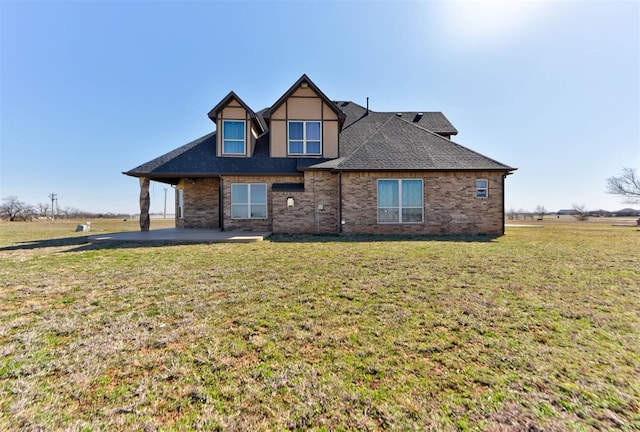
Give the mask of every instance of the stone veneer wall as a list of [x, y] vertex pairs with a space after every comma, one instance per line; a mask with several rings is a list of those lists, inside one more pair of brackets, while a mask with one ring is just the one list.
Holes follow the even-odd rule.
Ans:
[[178, 218], [178, 193], [176, 193], [175, 207], [176, 221], [176, 227], [189, 228], [220, 228], [219, 207], [219, 188], [220, 182], [218, 178], [199, 178], [195, 179], [182, 179], [176, 188], [184, 190], [184, 213], [183, 218]]
[[[399, 233], [408, 234], [503, 234], [503, 174], [499, 172], [445, 172], [437, 173], [425, 172], [419, 173], [351, 172], [342, 174], [342, 192], [343, 206], [342, 211], [343, 233], [362, 233], [385, 234]], [[424, 223], [408, 224], [377, 224], [377, 179], [383, 178], [403, 179], [408, 178], [423, 178], [424, 204]], [[489, 197], [485, 199], [476, 198], [475, 179], [487, 179], [489, 183]]]

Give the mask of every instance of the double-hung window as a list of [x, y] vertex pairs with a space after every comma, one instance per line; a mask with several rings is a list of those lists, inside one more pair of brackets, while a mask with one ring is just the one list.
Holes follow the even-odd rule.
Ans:
[[223, 154], [238, 155], [244, 155], [246, 152], [246, 144], [245, 133], [246, 129], [245, 125], [245, 121], [239, 120], [223, 120]]
[[482, 198], [480, 199], [488, 198], [488, 180], [484, 179], [477, 179], [476, 182], [476, 198]]
[[423, 183], [422, 179], [379, 179], [377, 184], [378, 194], [378, 223], [419, 223], [423, 222]]
[[288, 121], [288, 153], [291, 155], [319, 155], [322, 153], [321, 138], [321, 121]]
[[231, 184], [231, 215], [232, 219], [267, 219], [267, 189], [266, 184], [258, 184], [251, 183], [247, 184]]

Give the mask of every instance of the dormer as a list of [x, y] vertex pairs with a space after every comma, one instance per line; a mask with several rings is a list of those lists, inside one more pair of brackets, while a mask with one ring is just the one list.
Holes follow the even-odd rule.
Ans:
[[346, 116], [305, 74], [277, 101], [264, 113], [264, 118], [270, 121], [269, 127], [270, 133], [270, 157], [300, 157], [337, 158], [339, 153], [339, 134]]
[[256, 139], [265, 131], [255, 112], [246, 104], [232, 91], [215, 106], [207, 115], [216, 125], [217, 132], [216, 137], [216, 154], [220, 157], [251, 157], [255, 148]]

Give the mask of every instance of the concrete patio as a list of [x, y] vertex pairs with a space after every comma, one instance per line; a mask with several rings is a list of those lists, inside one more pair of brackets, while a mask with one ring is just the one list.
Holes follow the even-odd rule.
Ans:
[[135, 231], [105, 234], [92, 235], [87, 238], [90, 243], [115, 242], [179, 244], [190, 243], [245, 243], [261, 241], [271, 236], [271, 232], [243, 232], [223, 231], [212, 229], [196, 229], [168, 228], [145, 231]]

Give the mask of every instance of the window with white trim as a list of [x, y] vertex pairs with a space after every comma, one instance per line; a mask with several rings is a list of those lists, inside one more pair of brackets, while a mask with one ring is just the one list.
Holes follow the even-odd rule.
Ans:
[[182, 189], [177, 189], [178, 201], [178, 210], [177, 208], [178, 214], [178, 218], [182, 219], [184, 216], [184, 190]]
[[223, 139], [223, 144], [222, 153], [232, 155], [244, 155], [246, 152], [246, 125], [244, 120], [223, 120], [222, 124], [223, 132], [222, 131]]
[[266, 184], [248, 183], [231, 184], [231, 219], [267, 219], [267, 188]]
[[483, 198], [488, 198], [488, 180], [484, 179], [477, 179], [476, 182], [476, 198], [485, 199]]
[[288, 121], [288, 153], [291, 155], [321, 155], [322, 151], [321, 138], [321, 133], [322, 125], [320, 121]]
[[423, 201], [423, 179], [379, 179], [377, 183], [378, 201], [378, 223], [422, 223], [424, 210]]

